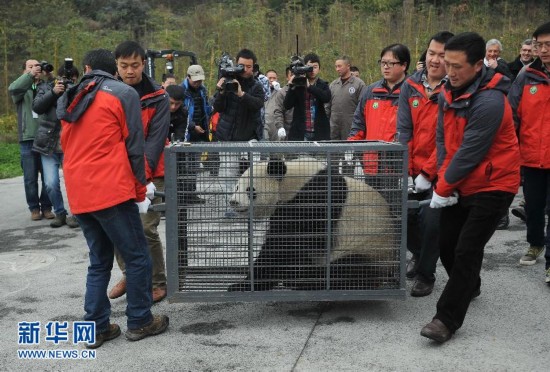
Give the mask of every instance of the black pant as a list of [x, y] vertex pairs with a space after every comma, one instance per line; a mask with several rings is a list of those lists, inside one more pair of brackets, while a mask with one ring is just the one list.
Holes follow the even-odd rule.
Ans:
[[546, 246], [546, 269], [550, 268], [550, 218], [546, 224], [545, 218], [545, 214], [550, 215], [550, 169], [540, 169], [528, 167], [524, 167], [524, 180], [523, 191], [525, 199], [525, 205], [527, 233], [527, 242], [532, 246]]
[[[430, 208], [429, 205], [424, 205], [417, 208], [408, 210], [407, 229], [407, 249], [417, 257], [417, 275], [420, 275], [424, 281], [435, 281], [435, 277], [436, 265], [439, 258], [439, 247], [438, 243], [439, 237], [439, 224], [441, 209]], [[408, 195], [410, 200], [430, 200], [432, 196], [432, 190], [420, 193]]]
[[514, 197], [512, 193], [500, 191], [492, 191], [490, 192], [483, 192], [460, 198], [458, 204], [442, 209], [440, 223], [440, 255], [442, 263], [449, 277], [448, 281], [437, 303], [437, 312], [434, 318], [438, 319], [444, 323], [453, 334], [462, 325], [473, 294], [480, 285], [480, 273], [485, 246], [493, 234], [503, 213], [508, 209]]

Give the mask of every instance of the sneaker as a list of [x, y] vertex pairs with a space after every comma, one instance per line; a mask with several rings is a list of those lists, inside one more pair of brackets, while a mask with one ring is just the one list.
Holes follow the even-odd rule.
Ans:
[[128, 329], [125, 334], [127, 339], [131, 341], [136, 341], [140, 340], [149, 336], [157, 335], [164, 332], [167, 328], [169, 324], [169, 318], [165, 315], [156, 315], [151, 322], [147, 325], [141, 328], [135, 329]]
[[66, 220], [67, 216], [66, 214], [59, 214], [54, 218], [50, 224], [50, 227], [54, 228], [58, 228], [66, 224]]
[[550, 284], [550, 269], [549, 267], [546, 271], [545, 278], [545, 282], [549, 284]]
[[126, 279], [124, 276], [111, 290], [108, 294], [109, 299], [115, 299], [120, 297], [126, 293]]
[[534, 265], [536, 262], [538, 257], [540, 256], [544, 249], [544, 247], [540, 246], [531, 246], [525, 255], [521, 257], [520, 262], [521, 265]]
[[38, 221], [42, 219], [42, 216], [39, 209], [33, 209], [31, 212], [31, 220], [34, 221]]
[[66, 221], [67, 226], [68, 226], [71, 228], [75, 228], [79, 227], [79, 225], [78, 221], [75, 216], [67, 216]]
[[524, 207], [520, 206], [512, 208], [511, 213], [515, 216], [522, 220], [524, 223], [526, 220], [526, 216]]
[[46, 209], [42, 210], [42, 214], [44, 218], [49, 219], [53, 219], [55, 218], [55, 214], [51, 211], [51, 208]]
[[106, 341], [108, 341], [117, 338], [121, 333], [120, 327], [116, 324], [110, 324], [109, 329], [101, 333], [97, 333], [95, 339], [95, 343], [86, 345], [86, 348], [91, 349], [95, 349], [99, 347]]
[[504, 230], [508, 229], [510, 220], [509, 221], [509, 216], [507, 212], [506, 215], [501, 218], [497, 226], [496, 230]]

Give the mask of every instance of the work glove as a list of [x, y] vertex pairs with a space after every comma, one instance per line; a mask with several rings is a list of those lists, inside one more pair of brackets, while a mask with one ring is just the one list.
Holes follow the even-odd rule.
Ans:
[[154, 192], [156, 191], [156, 187], [153, 182], [149, 182], [146, 186], [146, 197], [152, 200], [154, 197]]
[[438, 195], [434, 189], [432, 198], [430, 204], [430, 208], [441, 208], [450, 206], [454, 205], [458, 203], [458, 195], [456, 192], [452, 195], [448, 197], [443, 197]]
[[149, 198], [145, 198], [142, 202], [136, 202], [136, 204], [138, 207], [139, 213], [141, 213], [143, 214], [148, 212], [148, 209], [151, 204], [151, 202]]
[[431, 189], [432, 185], [432, 183], [421, 174], [420, 174], [415, 178], [414, 182], [415, 188], [415, 192], [420, 193]]
[[284, 128], [280, 128], [278, 131], [278, 135], [279, 139], [283, 139], [285, 138], [287, 134], [286, 135], [286, 130]]

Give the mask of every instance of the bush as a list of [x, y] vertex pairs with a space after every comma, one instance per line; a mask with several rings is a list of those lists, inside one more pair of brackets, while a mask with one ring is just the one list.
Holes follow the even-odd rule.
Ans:
[[22, 170], [20, 164], [20, 160], [19, 143], [2, 143], [0, 146], [0, 179], [10, 178], [22, 175]]
[[5, 114], [0, 116], [0, 143], [18, 143], [17, 121], [17, 117], [15, 113], [11, 114]]

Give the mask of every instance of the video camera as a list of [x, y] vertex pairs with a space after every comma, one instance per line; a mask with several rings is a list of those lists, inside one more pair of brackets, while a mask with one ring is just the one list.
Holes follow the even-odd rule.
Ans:
[[44, 60], [40, 62], [41, 70], [44, 72], [50, 73], [54, 70], [54, 66], [48, 62]]
[[231, 57], [228, 53], [224, 52], [221, 57], [218, 64], [219, 71], [218, 78], [224, 77], [225, 79], [224, 90], [227, 92], [236, 92], [238, 88], [237, 87], [237, 83], [235, 80], [238, 76], [244, 72], [244, 66], [239, 64], [235, 66], [235, 65]]
[[313, 71], [313, 67], [311, 66], [305, 65], [302, 58], [294, 55], [291, 59], [290, 67], [291, 71], [294, 76], [293, 81], [294, 86], [307, 86], [307, 78], [306, 74]]
[[73, 84], [73, 78], [76, 74], [76, 71], [74, 69], [73, 59], [69, 57], [70, 58], [65, 58], [63, 71], [64, 71], [63, 75], [57, 78], [55, 82], [56, 84], [60, 82], [64, 85], [66, 89], [69, 84]]

